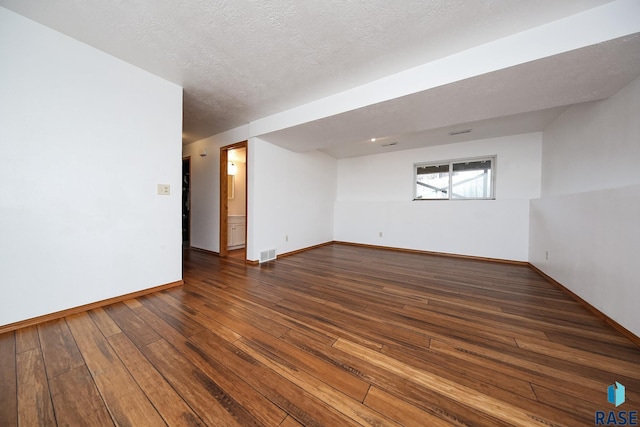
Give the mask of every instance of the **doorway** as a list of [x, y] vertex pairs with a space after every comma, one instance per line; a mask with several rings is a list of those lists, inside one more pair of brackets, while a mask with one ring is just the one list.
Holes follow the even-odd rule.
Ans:
[[246, 261], [247, 201], [247, 166], [248, 162], [247, 149], [247, 140], [220, 148], [220, 256], [226, 257], [232, 249], [234, 257], [241, 257]]
[[183, 248], [188, 248], [190, 245], [190, 177], [190, 156], [182, 159], [182, 234]]

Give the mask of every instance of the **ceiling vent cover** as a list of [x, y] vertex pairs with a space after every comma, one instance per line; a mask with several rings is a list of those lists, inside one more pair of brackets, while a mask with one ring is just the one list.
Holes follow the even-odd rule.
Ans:
[[473, 130], [471, 129], [463, 129], [465, 130], [460, 130], [449, 132], [449, 135], [452, 136], [469, 133]]
[[261, 263], [273, 260], [277, 259], [276, 258], [276, 250], [274, 247], [273, 249], [269, 249], [261, 252], [260, 254], [260, 258], [259, 262]]

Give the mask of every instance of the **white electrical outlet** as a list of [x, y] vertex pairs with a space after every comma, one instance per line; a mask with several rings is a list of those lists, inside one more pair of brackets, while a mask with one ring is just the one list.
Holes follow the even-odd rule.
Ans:
[[549, 251], [545, 251], [545, 259], [548, 260], [549, 260]]
[[288, 235], [285, 235], [285, 241], [288, 242]]
[[379, 233], [379, 237], [383, 237], [383, 233], [381, 230]]
[[157, 189], [157, 194], [160, 195], [170, 195], [170, 185], [168, 184], [158, 184]]

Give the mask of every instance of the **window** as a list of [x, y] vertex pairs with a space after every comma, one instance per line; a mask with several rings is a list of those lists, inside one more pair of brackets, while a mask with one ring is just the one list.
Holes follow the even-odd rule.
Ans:
[[414, 195], [414, 200], [463, 199], [495, 199], [495, 187], [494, 182], [496, 157], [488, 157], [437, 162], [414, 164], [414, 180], [415, 184]]

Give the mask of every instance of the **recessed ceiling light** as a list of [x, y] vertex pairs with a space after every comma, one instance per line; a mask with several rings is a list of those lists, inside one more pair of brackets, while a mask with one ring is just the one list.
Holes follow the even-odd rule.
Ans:
[[372, 139], [369, 141], [374, 142], [376, 141], [376, 138], [370, 138]]

